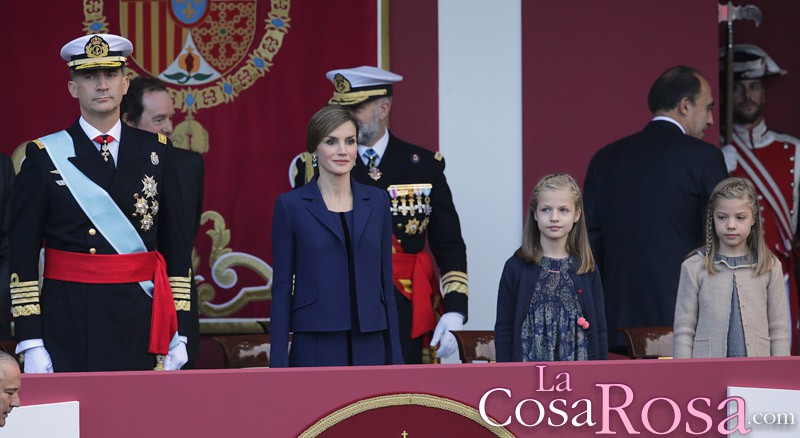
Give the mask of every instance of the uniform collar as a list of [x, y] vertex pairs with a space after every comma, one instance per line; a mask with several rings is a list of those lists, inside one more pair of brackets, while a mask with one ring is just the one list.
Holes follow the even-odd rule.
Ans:
[[748, 130], [745, 126], [736, 124], [733, 125], [734, 134], [743, 140], [746, 144], [752, 148], [759, 148], [767, 146], [773, 143], [774, 139], [772, 133], [768, 130], [764, 119], [762, 118], [760, 122], [755, 125], [752, 130]]
[[[377, 153], [378, 157], [376, 164], [380, 163], [380, 160], [384, 157], [389, 140], [389, 131], [385, 128], [383, 136], [371, 147]], [[367, 165], [369, 160], [364, 158], [364, 153], [368, 148], [367, 146], [359, 145], [358, 148], [358, 153], [361, 158], [363, 163]]]

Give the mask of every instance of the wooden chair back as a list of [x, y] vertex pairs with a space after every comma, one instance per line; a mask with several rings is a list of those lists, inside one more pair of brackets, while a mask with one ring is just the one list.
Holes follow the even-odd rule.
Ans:
[[672, 357], [673, 353], [673, 327], [629, 327], [617, 329], [624, 334], [626, 340], [628, 356], [634, 359], [649, 359], [663, 357]]
[[463, 330], [461, 331], [452, 331], [457, 341], [460, 360], [464, 363], [470, 363], [476, 361], [496, 362], [496, 355], [494, 343], [495, 335], [494, 331], [472, 330]]
[[215, 336], [214, 340], [219, 343], [223, 351], [225, 367], [230, 368], [268, 367], [271, 343], [269, 334], [242, 334], [236, 335]]

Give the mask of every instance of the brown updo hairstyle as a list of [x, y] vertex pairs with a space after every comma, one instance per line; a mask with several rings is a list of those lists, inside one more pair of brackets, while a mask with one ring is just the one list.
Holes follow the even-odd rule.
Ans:
[[358, 120], [345, 107], [336, 105], [327, 105], [314, 114], [308, 123], [306, 144], [308, 153], [314, 153], [321, 142], [336, 129], [347, 122], [353, 123], [356, 131], [356, 139], [358, 135]]

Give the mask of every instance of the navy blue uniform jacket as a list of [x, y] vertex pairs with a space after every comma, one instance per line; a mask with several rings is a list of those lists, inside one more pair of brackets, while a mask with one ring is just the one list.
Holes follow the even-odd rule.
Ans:
[[[505, 264], [499, 287], [495, 333], [496, 361], [501, 362], [522, 362], [521, 329], [532, 299], [534, 287], [539, 277], [541, 269], [538, 264], [528, 263], [513, 255]], [[577, 274], [578, 265], [573, 262], [569, 272], [576, 289], [583, 316], [590, 324], [587, 334], [588, 342], [588, 356], [589, 360], [608, 359], [607, 329], [603, 296], [603, 290], [597, 269], [582, 275]]]
[[[273, 278], [271, 316], [271, 367], [284, 367], [288, 365], [288, 332], [319, 332], [346, 331], [351, 329], [349, 289], [348, 261], [343, 234], [325, 204], [315, 179], [308, 184], [279, 196], [276, 201], [272, 228]], [[351, 235], [354, 264], [359, 328], [362, 332], [389, 331], [385, 355], [388, 364], [403, 363], [399, 342], [397, 313], [392, 278], [391, 255], [391, 221], [388, 196], [379, 189], [357, 183], [351, 178], [353, 197], [353, 228]]]

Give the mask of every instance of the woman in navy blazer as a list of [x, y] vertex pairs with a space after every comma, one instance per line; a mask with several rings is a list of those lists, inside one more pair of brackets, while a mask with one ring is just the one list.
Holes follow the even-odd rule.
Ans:
[[[357, 158], [357, 120], [343, 107], [327, 106], [314, 115], [308, 125], [307, 148], [319, 170], [319, 175], [308, 184], [279, 196], [275, 204], [272, 233], [274, 259], [271, 316], [271, 367], [302, 366], [372, 365], [402, 363], [391, 266], [391, 221], [388, 197], [382, 190], [355, 182], [349, 174]], [[290, 351], [287, 339], [291, 331], [293, 335]]]

